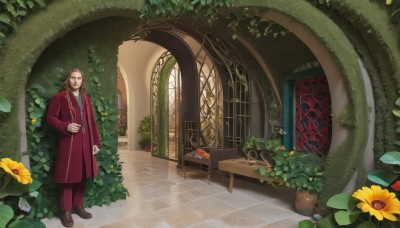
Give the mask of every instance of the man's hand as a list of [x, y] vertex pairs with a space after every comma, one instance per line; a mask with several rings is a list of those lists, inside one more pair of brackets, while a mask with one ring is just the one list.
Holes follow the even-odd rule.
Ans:
[[101, 150], [96, 146], [98, 145], [93, 145], [93, 150], [92, 154], [95, 155]]
[[76, 123], [72, 123], [68, 125], [67, 130], [70, 132], [74, 133], [78, 132], [79, 128], [82, 126]]

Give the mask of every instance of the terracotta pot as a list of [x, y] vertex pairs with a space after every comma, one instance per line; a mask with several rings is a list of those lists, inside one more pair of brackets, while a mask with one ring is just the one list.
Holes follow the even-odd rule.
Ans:
[[312, 194], [307, 192], [301, 191], [297, 191], [296, 194], [295, 206], [296, 210], [299, 214], [307, 216], [311, 216], [314, 212], [314, 210], [316, 206], [317, 200], [318, 198], [316, 194]]

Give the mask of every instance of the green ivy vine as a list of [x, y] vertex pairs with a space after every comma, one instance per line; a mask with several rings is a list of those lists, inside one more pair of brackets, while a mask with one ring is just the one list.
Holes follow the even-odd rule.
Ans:
[[[57, 150], [57, 134], [44, 123], [47, 107], [53, 94], [44, 87], [61, 88], [61, 84], [67, 71], [62, 68], [56, 68], [48, 78], [53, 78], [53, 83], [43, 85], [35, 83], [26, 88], [26, 126], [28, 146], [28, 151], [31, 161], [31, 166], [33, 178], [38, 180], [43, 183], [42, 187], [38, 190], [39, 193], [31, 214], [35, 217], [52, 217], [58, 213], [58, 192], [58, 187], [54, 181], [53, 174], [55, 159], [55, 153]], [[86, 74], [88, 89], [88, 93], [92, 99], [101, 140], [101, 150], [97, 155], [97, 160], [99, 168], [99, 176], [87, 182], [85, 198], [85, 205], [90, 207], [94, 205], [107, 205], [120, 199], [126, 199], [128, 193], [122, 184], [122, 169], [117, 150], [117, 135], [116, 131], [107, 131], [107, 129], [113, 129], [116, 125], [117, 115], [117, 111], [116, 101], [101, 96], [101, 85], [99, 77], [104, 70], [100, 60], [96, 55], [95, 48], [90, 46], [88, 56], [89, 68]]]
[[[41, 218], [44, 217], [53, 217], [58, 210], [58, 204], [53, 202], [58, 202], [58, 190], [53, 178], [55, 158], [55, 153], [57, 146], [57, 134], [44, 123], [46, 112], [47, 114], [47, 105], [49, 104], [52, 94], [47, 91], [44, 86], [38, 83], [35, 83], [26, 88], [26, 130], [28, 146], [28, 152], [30, 159], [31, 169], [33, 178], [38, 180], [44, 184], [41, 187], [38, 191], [39, 193], [36, 201], [34, 205], [32, 205], [33, 211], [30, 213], [35, 217]], [[51, 86], [60, 88], [63, 77], [66, 73], [64, 69], [58, 68], [52, 73], [52, 77], [55, 77]]]
[[101, 96], [101, 84], [98, 76], [104, 71], [104, 67], [101, 63], [100, 59], [96, 56], [95, 47], [91, 46], [89, 49], [89, 63], [90, 67], [87, 74], [88, 82], [88, 93], [92, 99], [98, 125], [101, 142], [101, 150], [96, 156], [99, 168], [99, 176], [87, 183], [87, 193], [85, 197], [85, 205], [88, 206], [110, 204], [110, 203], [120, 199], [126, 199], [128, 192], [122, 183], [123, 178], [121, 173], [122, 169], [121, 163], [119, 161], [117, 138], [117, 131], [109, 131], [109, 129], [115, 128], [118, 115], [116, 97], [112, 100]]
[[228, 22], [227, 28], [232, 35], [232, 39], [236, 39], [238, 31], [241, 26], [245, 26], [245, 27], [251, 35], [257, 38], [264, 36], [271, 35], [275, 38], [279, 36], [284, 36], [288, 31], [280, 25], [253, 15], [248, 7], [238, 10], [232, 10], [235, 0], [176, 0], [172, 1], [168, 0], [147, 0], [141, 10], [141, 18], [148, 20], [148, 24], [154, 23], [154, 21], [159, 21], [160, 17], [176, 19], [179, 18], [191, 18], [193, 23], [203, 22], [205, 17], [209, 26], [212, 26], [213, 23], [220, 19], [227, 20]]
[[16, 29], [18, 24], [22, 22], [20, 21], [31, 12], [39, 8], [46, 8], [46, 2], [52, 1], [50, 0], [0, 0], [0, 46], [4, 44], [7, 36], [13, 33]]

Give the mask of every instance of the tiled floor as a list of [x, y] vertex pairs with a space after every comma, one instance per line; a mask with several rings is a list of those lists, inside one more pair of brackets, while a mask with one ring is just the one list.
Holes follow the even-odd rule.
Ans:
[[[120, 200], [108, 206], [90, 208], [87, 210], [93, 214], [93, 218], [89, 220], [84, 220], [73, 214], [73, 218], [75, 222], [74, 227], [115, 227], [119, 228], [138, 227], [155, 227], [159, 228], [176, 227], [261, 227], [282, 228], [297, 227], [297, 222], [307, 218], [294, 212], [294, 191], [281, 187], [274, 187], [264, 184], [263, 185], [236, 178], [233, 193], [229, 193], [227, 189], [229, 178], [222, 173], [213, 173], [211, 184], [207, 184], [207, 174], [194, 171], [189, 171], [187, 179], [183, 179], [182, 170], [177, 167], [177, 163], [152, 157], [149, 152], [120, 150], [120, 158], [123, 163], [124, 186], [130, 191], [130, 197], [125, 200]], [[63, 227], [58, 218], [43, 219], [47, 227]]]

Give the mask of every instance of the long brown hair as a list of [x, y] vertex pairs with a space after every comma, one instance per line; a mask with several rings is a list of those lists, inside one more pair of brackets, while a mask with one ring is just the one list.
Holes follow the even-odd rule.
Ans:
[[76, 68], [72, 68], [67, 74], [62, 85], [62, 89], [60, 90], [65, 90], [69, 92], [71, 91], [69, 80], [70, 76], [73, 74], [71, 73], [77, 72], [81, 74], [82, 78], [82, 84], [79, 90], [84, 93], [86, 92], [85, 78], [83, 73], [80, 69]]

